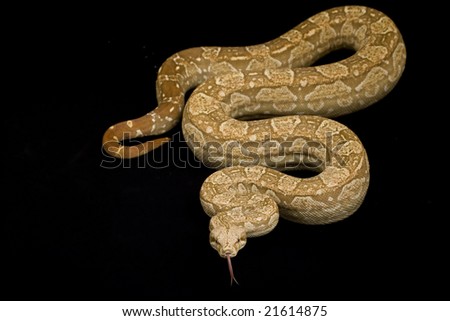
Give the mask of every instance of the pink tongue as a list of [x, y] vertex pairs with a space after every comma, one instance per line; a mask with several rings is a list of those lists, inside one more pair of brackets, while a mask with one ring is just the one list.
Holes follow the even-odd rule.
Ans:
[[231, 280], [230, 285], [231, 287], [233, 283], [233, 280], [236, 284], [240, 285], [239, 284], [234, 276], [234, 274], [231, 260], [231, 256], [229, 254], [225, 255], [227, 256], [228, 266]]

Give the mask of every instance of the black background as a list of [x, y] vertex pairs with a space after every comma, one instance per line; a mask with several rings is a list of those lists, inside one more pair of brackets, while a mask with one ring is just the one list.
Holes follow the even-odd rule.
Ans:
[[[436, 75], [445, 65], [434, 52], [440, 48], [430, 34], [439, 34], [438, 19], [433, 15], [443, 9], [430, 4], [387, 1], [271, 1], [246, 8], [238, 3], [211, 2], [207, 7], [193, 2], [179, 5], [171, 2], [136, 6], [120, 4], [99, 7], [68, 5], [28, 6], [4, 12], [13, 17], [3, 40], [5, 51], [12, 58], [4, 60], [5, 68], [12, 70], [5, 94], [13, 98], [4, 104], [3, 184], [1, 226], [2, 299], [13, 300], [362, 300], [449, 300], [448, 234], [446, 230], [447, 210], [439, 208], [438, 181], [445, 176], [445, 128], [438, 124], [445, 106], [440, 98]], [[214, 171], [196, 163], [179, 133], [180, 125], [171, 132], [174, 142], [152, 153], [154, 166], [159, 161], [160, 168], [153, 168], [142, 159], [127, 161], [115, 167], [102, 152], [101, 141], [105, 129], [117, 122], [142, 116], [156, 106], [154, 84], [158, 67], [172, 54], [183, 49], [203, 45], [236, 46], [256, 44], [273, 39], [319, 11], [343, 4], [363, 4], [379, 9], [391, 17], [403, 33], [408, 55], [406, 69], [399, 83], [385, 99], [364, 110], [338, 119], [358, 135], [367, 149], [371, 166], [371, 184], [365, 201], [358, 212], [344, 221], [329, 226], [303, 226], [282, 220], [273, 232], [266, 236], [249, 240], [246, 246], [233, 261], [239, 285], [230, 287], [226, 262], [208, 245], [208, 217], [201, 208], [198, 196], [202, 181]], [[180, 160], [190, 161], [186, 167]]]

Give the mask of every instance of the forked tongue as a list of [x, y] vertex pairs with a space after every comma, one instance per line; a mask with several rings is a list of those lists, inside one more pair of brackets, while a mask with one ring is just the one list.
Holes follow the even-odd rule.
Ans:
[[240, 285], [239, 284], [234, 276], [233, 268], [232, 265], [231, 258], [230, 254], [226, 254], [228, 265], [230, 276], [230, 286], [234, 285], [233, 284], [233, 280], [236, 284]]

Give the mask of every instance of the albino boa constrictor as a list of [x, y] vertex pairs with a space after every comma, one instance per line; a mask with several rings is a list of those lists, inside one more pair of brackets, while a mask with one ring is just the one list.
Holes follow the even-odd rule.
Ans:
[[[205, 212], [212, 217], [210, 223], [210, 243], [222, 257], [228, 258], [232, 279], [231, 258], [245, 245], [247, 237], [263, 235], [271, 231], [277, 223], [279, 214], [290, 221], [308, 224], [325, 224], [344, 219], [356, 211], [365, 197], [369, 182], [369, 165], [365, 149], [356, 135], [344, 125], [324, 117], [334, 117], [362, 109], [380, 100], [396, 85], [404, 69], [406, 58], [406, 50], [401, 34], [392, 20], [379, 11], [364, 6], [347, 6], [334, 8], [318, 13], [276, 39], [262, 44], [245, 47], [210, 47], [192, 48], [176, 53], [165, 61], [159, 70], [156, 84], [158, 107], [141, 118], [120, 123], [110, 127], [103, 136], [104, 149], [111, 155], [124, 158], [142, 155], [168, 141], [163, 138], [133, 146], [123, 146], [121, 140], [165, 133], [176, 125], [182, 117], [182, 130], [189, 147], [205, 165], [221, 169], [207, 178], [201, 189], [200, 198]], [[335, 63], [310, 67], [317, 59], [338, 48], [351, 48], [356, 52], [347, 58]], [[312, 169], [318, 172], [316, 176], [305, 178], [294, 177], [279, 171], [300, 168]], [[196, 86], [185, 106], [185, 93]]]

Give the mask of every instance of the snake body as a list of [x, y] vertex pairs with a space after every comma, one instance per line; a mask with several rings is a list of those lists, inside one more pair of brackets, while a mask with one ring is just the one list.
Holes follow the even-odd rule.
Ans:
[[[210, 243], [222, 257], [233, 257], [245, 245], [247, 237], [263, 235], [271, 231], [278, 222], [279, 215], [294, 222], [309, 224], [326, 224], [346, 218], [357, 210], [365, 197], [369, 182], [369, 164], [365, 149], [358, 137], [347, 127], [329, 118], [360, 110], [380, 100], [392, 90], [402, 75], [406, 59], [406, 50], [401, 34], [392, 20], [380, 11], [362, 6], [347, 6], [334, 8], [318, 13], [279, 37], [262, 44], [245, 47], [202, 47], [188, 49], [175, 54], [164, 62], [159, 71], [156, 84], [159, 106], [141, 118], [120, 123], [109, 128], [104, 135], [104, 148], [112, 155], [119, 157], [136, 157], [169, 140], [165, 138], [133, 146], [123, 146], [120, 141], [127, 138], [161, 134], [172, 128], [182, 119], [183, 134], [191, 150], [205, 165], [219, 170], [206, 179], [200, 190], [200, 200], [205, 211], [210, 217]], [[311, 66], [319, 58], [338, 48], [350, 48], [356, 52], [350, 57], [330, 64]], [[297, 178], [282, 170], [308, 168], [319, 173], [311, 178]], [[195, 87], [185, 106], [185, 93]]]

